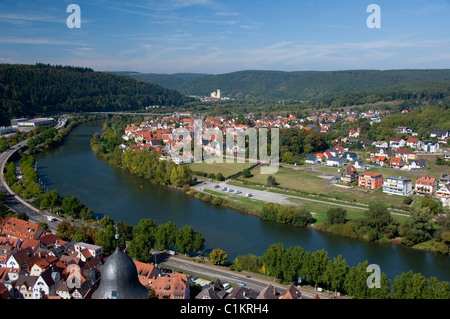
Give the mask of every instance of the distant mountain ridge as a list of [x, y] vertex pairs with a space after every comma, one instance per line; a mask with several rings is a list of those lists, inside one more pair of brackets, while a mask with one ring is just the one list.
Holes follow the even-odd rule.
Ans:
[[134, 73], [124, 74], [136, 79], [160, 85], [180, 92], [187, 95], [209, 96], [211, 92], [220, 89], [223, 95], [235, 98], [245, 98], [250, 97], [277, 100], [289, 100], [308, 101], [325, 99], [345, 94], [394, 86], [441, 81], [450, 81], [450, 69], [407, 69], [403, 70], [355, 70], [333, 71], [296, 71], [292, 72], [278, 71], [250, 70], [214, 75], [210, 74], [181, 73], [177, 74], [154, 74]]

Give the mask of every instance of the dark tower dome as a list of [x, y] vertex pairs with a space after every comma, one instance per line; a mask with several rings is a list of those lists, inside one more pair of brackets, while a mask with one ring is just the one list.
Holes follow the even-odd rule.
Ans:
[[132, 259], [118, 248], [116, 248], [115, 252], [108, 258], [101, 270], [100, 286], [93, 294], [92, 299], [143, 299], [147, 298], [149, 292], [147, 288], [140, 283], [138, 278], [137, 269]]

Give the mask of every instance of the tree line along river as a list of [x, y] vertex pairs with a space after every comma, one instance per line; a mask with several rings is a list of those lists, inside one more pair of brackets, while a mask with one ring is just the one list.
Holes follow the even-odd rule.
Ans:
[[101, 133], [103, 123], [99, 121], [83, 123], [72, 131], [62, 146], [35, 156], [39, 175], [48, 190], [57, 189], [61, 196], [76, 195], [84, 205], [91, 207], [97, 215], [108, 215], [115, 221], [122, 221], [134, 226], [142, 219], [147, 218], [155, 220], [159, 225], [171, 220], [179, 227], [190, 224], [206, 238], [205, 246], [207, 250], [221, 248], [227, 252], [229, 260], [233, 260], [236, 256], [251, 253], [261, 256], [271, 244], [282, 242], [285, 248], [292, 246], [300, 246], [307, 251], [312, 252], [323, 249], [328, 252], [330, 258], [342, 255], [350, 267], [366, 260], [371, 264], [377, 264], [390, 279], [409, 270], [422, 274], [426, 277], [435, 277], [439, 280], [450, 281], [450, 257], [416, 250], [396, 245], [372, 243], [307, 229], [264, 221], [257, 217], [240, 213], [230, 209], [218, 207], [189, 196], [182, 192], [155, 185], [146, 180], [130, 174], [126, 171], [109, 166], [103, 161], [95, 157], [90, 146], [90, 140], [95, 132]]

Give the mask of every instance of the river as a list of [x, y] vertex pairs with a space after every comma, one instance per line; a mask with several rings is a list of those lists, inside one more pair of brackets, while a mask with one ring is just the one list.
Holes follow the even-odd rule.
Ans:
[[41, 179], [49, 190], [56, 189], [62, 196], [75, 195], [86, 205], [92, 208], [97, 215], [108, 215], [117, 222], [122, 221], [134, 226], [143, 218], [149, 218], [160, 224], [171, 221], [179, 227], [190, 224], [206, 238], [205, 247], [209, 249], [220, 248], [227, 251], [229, 261], [238, 255], [252, 253], [261, 256], [271, 244], [281, 242], [285, 248], [298, 245], [307, 251], [313, 252], [324, 248], [331, 258], [342, 254], [350, 267], [366, 260], [371, 264], [378, 264], [383, 272], [391, 279], [410, 269], [427, 277], [435, 276], [440, 280], [450, 281], [450, 257], [411, 249], [397, 245], [372, 243], [307, 229], [303, 229], [271, 222], [263, 221], [256, 217], [206, 203], [180, 192], [155, 185], [124, 170], [108, 166], [104, 161], [97, 159], [91, 150], [89, 141], [95, 132], [101, 132], [102, 122], [88, 122], [75, 128], [63, 145], [55, 149], [36, 155], [38, 171]]

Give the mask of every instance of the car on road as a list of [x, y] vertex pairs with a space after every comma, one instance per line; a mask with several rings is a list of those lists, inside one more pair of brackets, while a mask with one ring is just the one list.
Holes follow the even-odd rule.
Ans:
[[47, 221], [53, 222], [56, 221], [56, 218], [55, 218], [51, 216], [47, 216]]
[[248, 198], [253, 196], [251, 193], [247, 193], [245, 196]]
[[246, 285], [243, 281], [239, 281], [238, 284], [240, 286], [245, 286]]

